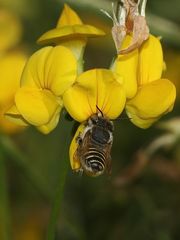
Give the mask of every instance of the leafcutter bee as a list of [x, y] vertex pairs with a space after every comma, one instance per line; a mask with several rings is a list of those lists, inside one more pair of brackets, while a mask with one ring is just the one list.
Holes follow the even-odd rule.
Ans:
[[107, 118], [103, 114], [99, 109], [100, 113], [94, 114], [89, 118], [85, 124], [85, 128], [79, 135], [76, 140], [78, 145], [76, 152], [74, 153], [74, 157], [80, 161], [81, 166], [82, 167], [78, 170], [84, 172], [88, 175], [94, 177], [101, 175], [106, 172], [106, 173], [110, 174], [111, 170], [111, 149], [113, 141], [113, 123]]

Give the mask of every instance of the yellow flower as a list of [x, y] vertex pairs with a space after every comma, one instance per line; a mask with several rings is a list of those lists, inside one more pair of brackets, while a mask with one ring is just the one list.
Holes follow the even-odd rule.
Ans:
[[[162, 48], [159, 40], [155, 37], [151, 35], [147, 41], [142, 45], [137, 55], [136, 51], [124, 56], [119, 56], [115, 63], [112, 70], [124, 76], [125, 86], [128, 99], [126, 105], [126, 110], [128, 115], [133, 123], [137, 126], [143, 128], [147, 128], [160, 118], [164, 114], [172, 110], [175, 101], [176, 95], [176, 90], [174, 85], [167, 79], [161, 79], [162, 72], [164, 67], [163, 58]], [[137, 75], [133, 75], [136, 77], [131, 77], [131, 74], [136, 72], [134, 71], [137, 70]], [[129, 64], [130, 61], [134, 61], [134, 64]], [[138, 63], [136, 59], [138, 54]], [[137, 85], [137, 91], [135, 90]], [[132, 59], [131, 54], [133, 57]]]
[[65, 3], [63, 11], [58, 21], [56, 28], [52, 29], [45, 33], [39, 38], [37, 42], [40, 44], [49, 44], [62, 45], [71, 49], [82, 66], [82, 59], [85, 47], [87, 42], [87, 38], [90, 37], [102, 36], [106, 34], [101, 30], [93, 26], [84, 24], [82, 22], [78, 15], [66, 4]]
[[68, 88], [63, 95], [63, 99], [64, 105], [66, 109], [69, 113], [76, 121], [81, 122], [85, 121], [92, 115], [98, 112], [97, 106], [101, 110], [106, 117], [110, 119], [114, 119], [118, 117], [123, 110], [125, 105], [126, 97], [124, 88], [122, 82], [122, 78], [118, 75], [109, 70], [105, 69], [94, 69], [85, 72], [78, 76], [76, 82], [72, 87]]
[[19, 124], [23, 125], [28, 123], [34, 125], [41, 131], [46, 134], [53, 130], [56, 126], [59, 120], [60, 113], [63, 106], [62, 96], [64, 92], [72, 86], [76, 80], [77, 75], [82, 71], [82, 53], [87, 41], [87, 37], [102, 35], [105, 35], [101, 30], [89, 25], [84, 25], [76, 13], [69, 7], [65, 4], [64, 9], [61, 15], [56, 28], [49, 31], [42, 36], [37, 42], [45, 44], [54, 43], [58, 46], [54, 47], [46, 47], [36, 52], [29, 60], [25, 68], [22, 76], [20, 89], [17, 92], [14, 99], [15, 103], [6, 113], [6, 117]]
[[74, 158], [74, 154], [77, 149], [78, 145], [76, 139], [80, 132], [82, 132], [85, 127], [86, 120], [94, 114], [98, 113], [99, 109], [100, 109], [105, 117], [109, 119], [116, 119], [120, 115], [123, 110], [125, 106], [126, 96], [121, 76], [116, 74], [109, 70], [105, 69], [95, 69], [84, 72], [77, 79], [74, 85], [64, 92], [63, 99], [64, 105], [69, 114], [77, 121], [81, 123], [71, 143], [69, 153], [71, 166], [74, 171], [80, 168], [80, 164], [79, 159]]
[[9, 107], [13, 104], [14, 99], [14, 95], [16, 92], [19, 86], [20, 78], [25, 64], [26, 58], [26, 57], [22, 52], [18, 51], [13, 51], [0, 57], [0, 88], [1, 92], [0, 97], [0, 130], [6, 133], [14, 133], [21, 129], [21, 127], [12, 123], [6, 119], [5, 120], [4, 114]]
[[14, 98], [15, 103], [6, 113], [6, 117], [19, 124], [23, 125], [28, 123], [34, 125], [41, 131], [46, 134], [53, 130], [56, 126], [59, 120], [59, 116], [63, 105], [62, 99], [62, 95], [75, 81], [77, 73], [77, 62], [74, 56], [68, 48], [61, 46], [56, 47], [47, 47], [43, 48], [32, 55], [27, 63], [22, 75], [21, 82], [21, 86], [16, 93]]

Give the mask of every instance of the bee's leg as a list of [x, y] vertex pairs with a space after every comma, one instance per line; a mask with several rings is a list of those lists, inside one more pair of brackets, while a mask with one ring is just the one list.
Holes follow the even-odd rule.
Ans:
[[82, 167], [73, 171], [76, 173], [81, 177], [83, 175], [83, 171], [84, 172]]
[[78, 173], [80, 177], [82, 176], [84, 171], [83, 168], [80, 168]]

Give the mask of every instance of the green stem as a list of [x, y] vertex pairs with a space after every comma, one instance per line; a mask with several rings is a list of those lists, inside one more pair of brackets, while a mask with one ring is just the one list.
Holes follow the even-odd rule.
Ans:
[[3, 240], [10, 240], [10, 215], [9, 206], [8, 191], [6, 174], [5, 161], [2, 150], [0, 147], [0, 239]]
[[61, 164], [60, 169], [58, 182], [57, 186], [57, 190], [51, 212], [48, 228], [47, 235], [47, 240], [54, 240], [55, 238], [56, 230], [56, 226], [60, 212], [61, 207], [62, 203], [64, 190], [66, 178], [67, 173], [69, 164], [69, 157], [68, 152], [71, 138], [72, 124], [73, 123], [67, 123], [67, 121], [63, 120], [63, 123], [60, 124], [69, 125], [67, 126], [67, 130], [64, 134], [64, 148], [62, 153], [61, 154], [61, 160], [60, 158]]
[[37, 171], [30, 163], [29, 159], [19, 150], [18, 149], [13, 142], [10, 137], [4, 135], [0, 135], [0, 146], [6, 155], [10, 157], [11, 161], [12, 159], [16, 165], [20, 168], [22, 172], [29, 180], [33, 185], [42, 195], [44, 197], [48, 200], [50, 199], [52, 195], [49, 189], [47, 189], [47, 185], [45, 181], [42, 177]]

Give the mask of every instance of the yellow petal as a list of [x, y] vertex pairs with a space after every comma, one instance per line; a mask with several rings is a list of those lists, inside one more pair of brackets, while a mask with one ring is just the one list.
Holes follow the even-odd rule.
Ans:
[[0, 112], [0, 132], [2, 132], [6, 134], [11, 134], [9, 135], [15, 134], [22, 131], [23, 129], [24, 131], [24, 127], [19, 125], [19, 124], [17, 125], [16, 123], [12, 122], [4, 117], [3, 114], [2, 116]]
[[80, 133], [82, 133], [85, 127], [85, 126], [82, 122], [78, 128], [75, 134], [71, 143], [69, 151], [70, 161], [71, 167], [73, 170], [77, 170], [80, 169], [81, 165], [79, 160], [76, 155], [76, 151], [78, 147], [77, 138], [78, 137]]
[[60, 96], [63, 92], [73, 84], [76, 78], [77, 72], [77, 62], [74, 56], [71, 51], [67, 48], [62, 46], [55, 47], [47, 47], [43, 48], [32, 55], [27, 64], [24, 70], [21, 81], [21, 86], [25, 86], [34, 87], [51, 90], [56, 96]]
[[130, 113], [130, 110], [129, 112], [127, 108], [127, 114], [130, 119], [131, 122], [138, 127], [144, 129], [148, 128], [154, 123], [159, 120], [160, 117], [158, 118], [159, 117], [155, 118], [144, 119], [140, 118], [137, 114], [136, 116], [135, 113], [134, 114], [132, 110]]
[[0, 51], [2, 52], [14, 47], [19, 41], [21, 37], [22, 31], [22, 27], [20, 22], [18, 18], [14, 15], [8, 11], [4, 10], [6, 9], [1, 9], [0, 12]]
[[47, 90], [43, 90], [35, 88], [21, 87], [17, 92], [15, 96], [15, 102], [18, 110], [24, 119], [30, 124], [37, 126], [45, 125], [45, 124], [49, 123], [53, 116], [61, 105], [60, 99], [57, 99], [51, 92]]
[[81, 20], [75, 11], [66, 4], [64, 4], [64, 8], [59, 19], [57, 24], [57, 28], [68, 25], [70, 25], [83, 24]]
[[53, 115], [51, 119], [47, 124], [37, 127], [38, 130], [45, 134], [47, 134], [51, 132], [57, 125], [59, 121], [61, 109], [62, 109], [62, 105], [58, 107], [56, 111]]
[[162, 115], [172, 110], [175, 100], [176, 95], [176, 91], [175, 87], [169, 80], [165, 79], [159, 79], [161, 80], [154, 81], [139, 88], [139, 89], [136, 96], [132, 99], [127, 102], [126, 108], [127, 112], [130, 117], [132, 122], [139, 127], [143, 128], [147, 128], [148, 127], [154, 122], [159, 119]]
[[4, 114], [5, 114], [5, 109], [1, 109], [0, 114], [0, 131], [7, 134], [14, 134], [23, 130], [26, 125], [25, 123], [23, 124], [17, 125], [17, 122], [12, 122], [8, 119], [6, 117]]
[[106, 34], [101, 30], [93, 26], [84, 24], [82, 25], [64, 26], [60, 28], [57, 28], [50, 30], [42, 35], [37, 41], [37, 43], [42, 44], [50, 44], [54, 43], [56, 44], [60, 44], [61, 41], [66, 41], [72, 39], [77, 39], [87, 37], [91, 37], [102, 36]]
[[110, 70], [102, 69], [94, 69], [83, 73], [78, 77], [76, 83], [72, 87], [67, 90], [63, 96], [63, 101], [66, 108], [70, 115], [77, 121], [82, 122], [89, 118], [93, 114], [98, 112], [97, 107], [100, 108], [104, 115], [111, 119], [114, 119], [119, 116], [123, 109], [125, 104], [125, 91], [121, 83], [121, 76], [113, 74]]
[[147, 41], [145, 42], [144, 43], [140, 49], [139, 58], [139, 64], [138, 77], [138, 81], [139, 85], [143, 85], [156, 80], [160, 79], [161, 77], [164, 66], [163, 55], [161, 44], [159, 39], [151, 35]]
[[[112, 66], [112, 70], [118, 74], [121, 75], [124, 81], [124, 85], [126, 92], [127, 99], [128, 98], [132, 98], [136, 94], [137, 88], [137, 75], [138, 57], [138, 51], [137, 49], [132, 52], [124, 55], [118, 55], [117, 59], [115, 61], [114, 65]], [[126, 48], [130, 44], [132, 37], [130, 36], [126, 36], [125, 40], [123, 43], [123, 44], [122, 48]]]
[[23, 127], [28, 126], [28, 122], [24, 119], [18, 110], [15, 104], [13, 105], [6, 111], [5, 116], [6, 119], [13, 123]]

